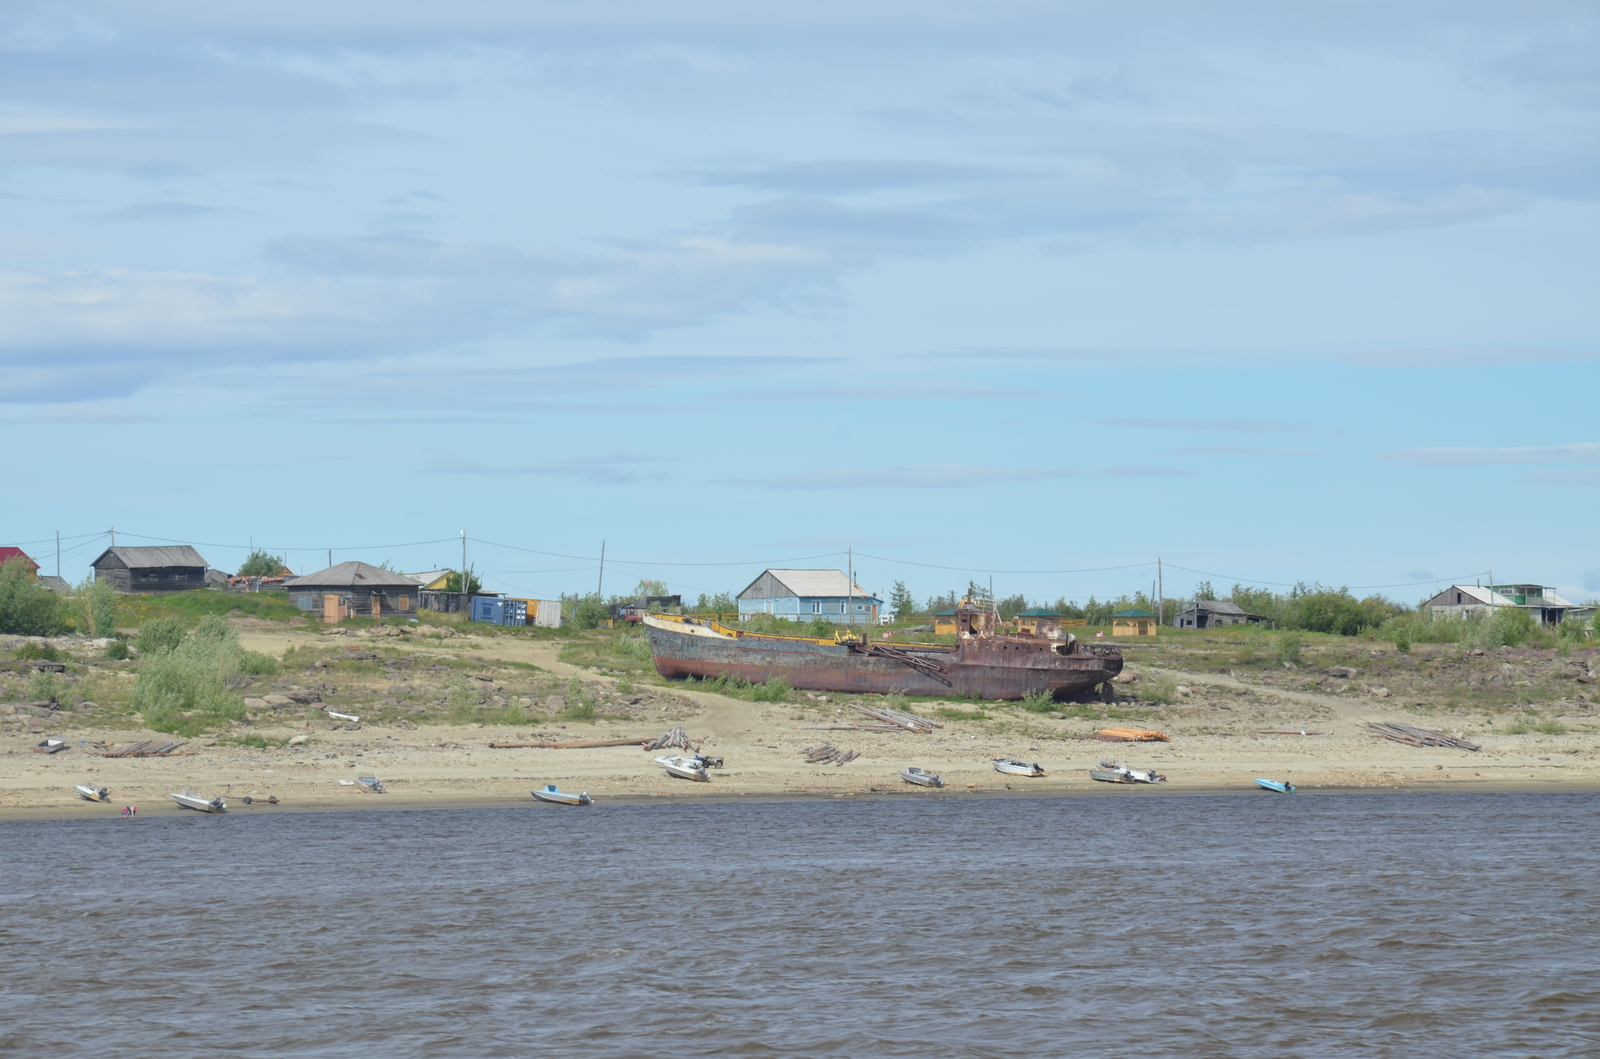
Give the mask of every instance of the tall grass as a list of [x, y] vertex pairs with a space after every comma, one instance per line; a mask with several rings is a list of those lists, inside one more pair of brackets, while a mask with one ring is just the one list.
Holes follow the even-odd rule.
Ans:
[[1024, 710], [1033, 713], [1044, 713], [1056, 711], [1058, 707], [1051, 693], [1047, 691], [1030, 692], [1018, 703]]
[[792, 685], [783, 677], [773, 677], [764, 682], [754, 683], [725, 675], [715, 678], [688, 678], [687, 683], [695, 689], [713, 692], [746, 701], [776, 703], [788, 701], [793, 691]]
[[219, 617], [213, 615], [203, 618], [191, 634], [170, 648], [156, 648], [144, 658], [134, 684], [132, 706], [142, 714], [146, 725], [154, 730], [192, 736], [221, 723], [246, 717], [242, 700], [229, 686], [239, 675], [243, 653], [236, 632]]

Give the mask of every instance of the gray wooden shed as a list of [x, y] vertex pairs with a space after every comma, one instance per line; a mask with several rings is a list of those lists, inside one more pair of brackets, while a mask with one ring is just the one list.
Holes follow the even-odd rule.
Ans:
[[110, 547], [92, 563], [96, 580], [109, 583], [118, 593], [141, 594], [186, 591], [206, 588], [207, 561], [190, 545], [164, 546]]
[[405, 575], [358, 561], [347, 561], [326, 569], [305, 575], [285, 586], [290, 598], [300, 609], [320, 613], [325, 621], [336, 621], [349, 617], [384, 617], [392, 615], [415, 617], [422, 589], [415, 580]]

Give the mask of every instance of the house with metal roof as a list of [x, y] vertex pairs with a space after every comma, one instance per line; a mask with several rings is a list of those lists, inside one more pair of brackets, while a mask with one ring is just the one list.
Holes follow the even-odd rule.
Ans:
[[741, 622], [757, 614], [766, 614], [783, 620], [808, 622], [818, 619], [840, 624], [876, 624], [883, 601], [854, 583], [842, 570], [789, 570], [767, 569], [737, 596]]
[[384, 618], [393, 615], [415, 618], [422, 589], [413, 577], [357, 561], [349, 561], [297, 578], [288, 588], [290, 599], [302, 610], [319, 613], [325, 622], [335, 622], [352, 617]]
[[147, 594], [195, 590], [206, 588], [207, 561], [192, 547], [185, 545], [110, 547], [92, 562], [96, 581], [109, 583], [116, 592], [127, 594]]
[[0, 550], [0, 567], [12, 561], [20, 561], [26, 569], [30, 580], [36, 580], [39, 564], [20, 548], [13, 546], [2, 546]]
[[1178, 628], [1203, 629], [1222, 626], [1246, 624], [1264, 619], [1248, 614], [1232, 600], [1211, 600], [1197, 599], [1189, 602], [1187, 606], [1174, 616], [1173, 625]]
[[1500, 608], [1515, 608], [1527, 611], [1537, 625], [1559, 625], [1570, 616], [1583, 621], [1592, 618], [1595, 612], [1594, 606], [1580, 606], [1561, 597], [1554, 589], [1534, 584], [1509, 584], [1495, 586], [1453, 585], [1426, 601], [1423, 605], [1434, 617], [1462, 618], [1470, 614], [1490, 612]]

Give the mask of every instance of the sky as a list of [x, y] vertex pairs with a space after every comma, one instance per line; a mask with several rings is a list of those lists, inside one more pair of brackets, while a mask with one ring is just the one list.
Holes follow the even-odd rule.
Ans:
[[1600, 14], [1592, 3], [853, 2], [375, 3], [13, 2], [0, 8], [0, 443], [11, 456], [0, 538], [29, 552], [74, 581], [107, 544], [191, 543], [223, 571], [262, 546], [303, 572], [352, 558], [422, 571], [469, 560], [492, 589], [541, 598], [596, 589], [622, 593], [647, 576], [689, 594], [739, 591], [768, 566], [855, 567], [869, 592], [904, 581], [919, 598], [975, 582], [1040, 601], [1151, 590], [1182, 599], [1202, 580], [1282, 588], [1304, 580], [1414, 602], [1453, 580], [1543, 582], [1578, 600], [1600, 595], [1600, 298]]

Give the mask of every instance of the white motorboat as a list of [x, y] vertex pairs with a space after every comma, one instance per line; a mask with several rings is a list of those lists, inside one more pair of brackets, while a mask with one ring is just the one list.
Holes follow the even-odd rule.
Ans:
[[530, 790], [531, 796], [540, 801], [555, 804], [588, 806], [593, 804], [592, 798], [586, 791], [576, 794], [562, 792], [555, 784], [547, 784], [544, 788]]
[[90, 785], [81, 784], [75, 786], [75, 790], [83, 800], [98, 802], [110, 802], [108, 788], [96, 788]]
[[899, 774], [905, 782], [915, 785], [934, 787], [942, 787], [946, 785], [939, 775], [927, 772], [920, 767], [912, 766], [900, 771]]
[[1046, 775], [1045, 771], [1039, 763], [1028, 763], [1014, 759], [993, 759], [993, 765], [995, 770], [1004, 774], [1031, 777], [1041, 777]]
[[181, 809], [192, 809], [203, 812], [214, 813], [226, 812], [226, 804], [220, 796], [209, 799], [186, 790], [181, 792], [171, 793], [170, 797], [178, 804]]
[[1151, 770], [1136, 770], [1122, 766], [1113, 761], [1101, 761], [1098, 768], [1089, 769], [1091, 779], [1103, 782], [1156, 784], [1165, 781], [1166, 777]]
[[709, 782], [709, 776], [705, 768], [703, 759], [698, 756], [687, 758], [680, 755], [668, 755], [655, 758], [655, 763], [660, 764], [671, 776], [701, 782]]
[[373, 793], [385, 793], [387, 789], [385, 785], [373, 775], [362, 775], [357, 777], [356, 783], [362, 790]]

